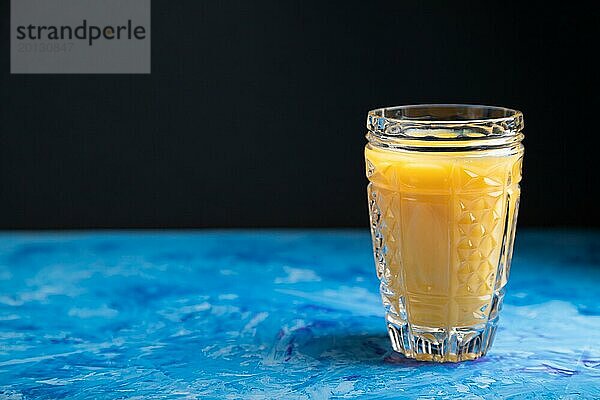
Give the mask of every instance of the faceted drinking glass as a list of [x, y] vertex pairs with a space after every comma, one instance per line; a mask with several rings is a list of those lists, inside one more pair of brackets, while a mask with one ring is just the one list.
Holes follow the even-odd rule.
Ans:
[[493, 341], [510, 268], [519, 200], [522, 163], [524, 151], [522, 144], [523, 117], [521, 112], [505, 108], [473, 105], [416, 105], [377, 109], [369, 112], [367, 120], [366, 171], [369, 180], [368, 199], [375, 262], [389, 333], [394, 350], [414, 359], [441, 362], [471, 360], [486, 354]]

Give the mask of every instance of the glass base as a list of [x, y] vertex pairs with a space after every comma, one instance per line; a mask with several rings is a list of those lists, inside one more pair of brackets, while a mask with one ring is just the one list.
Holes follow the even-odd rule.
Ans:
[[488, 321], [485, 325], [477, 327], [453, 328], [434, 328], [411, 326], [407, 323], [400, 323], [389, 312], [386, 316], [389, 334], [393, 350], [402, 354], [406, 357], [422, 361], [447, 362], [456, 362], [472, 360], [485, 356], [493, 341], [497, 326], [497, 318]]

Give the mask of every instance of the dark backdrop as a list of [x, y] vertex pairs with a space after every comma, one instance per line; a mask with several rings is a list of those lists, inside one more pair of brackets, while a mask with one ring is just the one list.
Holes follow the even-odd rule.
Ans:
[[592, 83], [598, 74], [590, 56], [597, 51], [597, 14], [580, 6], [535, 7], [531, 4], [441, 2], [403, 1], [280, 1], [154, 0], [152, 6], [152, 75], [9, 75], [9, 1], [0, 2], [1, 21], [0, 134], [0, 228], [165, 227], [367, 226], [367, 214], [362, 149], [364, 142], [366, 111], [379, 106], [430, 102], [461, 102], [510, 106], [524, 111], [526, 124], [526, 157], [520, 225], [600, 227], [600, 216], [592, 190], [599, 169], [591, 139], [597, 134], [595, 105], [589, 103], [599, 95]]

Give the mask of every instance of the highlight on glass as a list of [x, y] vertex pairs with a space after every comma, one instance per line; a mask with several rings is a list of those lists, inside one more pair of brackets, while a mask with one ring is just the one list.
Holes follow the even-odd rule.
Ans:
[[416, 105], [376, 109], [369, 112], [367, 120], [366, 171], [368, 179], [368, 202], [374, 255], [392, 348], [408, 357], [426, 361], [452, 362], [475, 359], [486, 354], [494, 339], [510, 268], [519, 202], [523, 153], [523, 114], [508, 108], [475, 105]]

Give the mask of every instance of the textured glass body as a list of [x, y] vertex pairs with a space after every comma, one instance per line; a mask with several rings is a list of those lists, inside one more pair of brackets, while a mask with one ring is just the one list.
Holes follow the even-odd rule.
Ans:
[[[418, 145], [381, 146], [381, 141], [371, 140], [365, 150], [369, 208], [375, 261], [393, 349], [418, 360], [457, 361], [473, 359], [485, 354], [493, 340], [510, 267], [519, 199], [523, 148], [518, 141], [508, 140], [502, 145], [486, 146], [489, 136], [478, 127], [490, 123], [479, 121], [473, 126], [466, 120], [458, 125], [435, 126], [433, 131], [421, 125], [409, 132], [418, 138]], [[412, 138], [396, 126], [396, 131], [401, 131], [400, 140]], [[476, 135], [464, 136], [465, 132], [480, 132]]]

